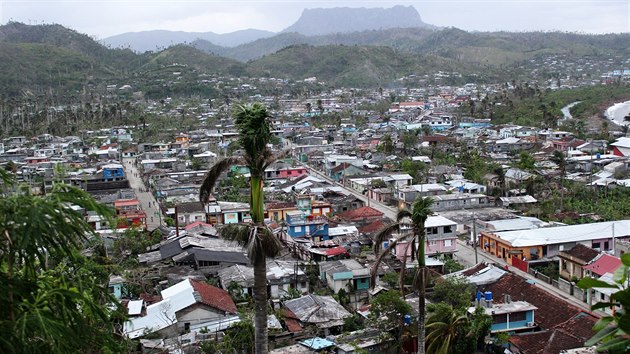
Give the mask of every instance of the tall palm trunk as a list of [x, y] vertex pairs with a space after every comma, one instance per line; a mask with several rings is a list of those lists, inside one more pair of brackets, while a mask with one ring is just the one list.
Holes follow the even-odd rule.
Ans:
[[426, 239], [424, 223], [417, 230], [419, 242], [418, 249], [418, 257], [417, 257], [419, 269], [418, 270], [419, 274], [418, 281], [419, 306], [418, 313], [418, 354], [425, 354], [425, 298], [426, 276], [425, 246], [425, 237]]
[[255, 354], [266, 354], [268, 351], [267, 340], [268, 336], [267, 319], [267, 289], [266, 266], [266, 260], [263, 256], [262, 259], [254, 264], [254, 290], [255, 312], [255, 319], [254, 323], [255, 327]]
[[425, 280], [426, 274], [424, 266], [421, 266], [419, 270], [420, 274], [419, 275], [420, 286], [418, 291], [419, 295], [419, 300], [418, 323], [418, 354], [425, 354], [425, 291]]
[[[255, 312], [255, 353], [260, 354], [266, 354], [268, 350], [267, 306], [267, 289], [266, 266], [266, 259], [264, 255], [254, 262], [254, 290]], [[254, 225], [259, 226], [263, 226], [264, 222], [264, 206], [263, 181], [261, 176], [252, 175], [250, 179], [251, 197], [251, 214]]]

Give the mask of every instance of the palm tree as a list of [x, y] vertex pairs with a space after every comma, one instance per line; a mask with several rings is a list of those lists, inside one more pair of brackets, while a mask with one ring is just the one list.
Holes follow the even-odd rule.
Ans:
[[506, 181], [505, 170], [500, 165], [499, 167], [495, 168], [493, 172], [497, 175], [496, 179], [498, 184], [499, 184], [501, 193], [501, 196], [506, 196]]
[[270, 116], [266, 108], [261, 103], [255, 103], [250, 106], [237, 105], [234, 113], [235, 123], [239, 133], [239, 138], [238, 142], [244, 152], [243, 157], [229, 157], [219, 161], [209, 170], [201, 186], [199, 196], [201, 203], [205, 205], [208, 201], [213, 188], [221, 174], [232, 165], [244, 163], [250, 170], [250, 212], [252, 220], [250, 224], [232, 224], [224, 226], [220, 231], [222, 237], [235, 241], [247, 249], [248, 256], [254, 268], [255, 333], [255, 352], [265, 354], [268, 350], [266, 258], [278, 256], [282, 246], [280, 242], [264, 224], [264, 197], [263, 193], [264, 171], [276, 158], [268, 147], [271, 135], [269, 120]]
[[450, 311], [446, 314], [434, 313], [428, 317], [426, 327], [427, 331], [426, 342], [427, 346], [426, 351], [430, 354], [446, 354], [453, 353], [457, 337], [460, 330], [467, 327], [469, 321], [467, 316], [449, 307]]
[[559, 166], [561, 179], [560, 183], [561, 203], [561, 208], [562, 210], [563, 202], [564, 181], [566, 174], [566, 170], [568, 162], [565, 154], [561, 151], [556, 150], [549, 160]]
[[[417, 271], [414, 275], [413, 287], [417, 289], [419, 298], [418, 323], [418, 354], [425, 354], [425, 292], [427, 273], [425, 257], [425, 242], [426, 236], [425, 223], [427, 219], [431, 214], [431, 207], [434, 200], [428, 197], [416, 199], [413, 205], [412, 211], [404, 210], [399, 211], [395, 222], [385, 227], [374, 236], [374, 251], [377, 256], [376, 261], [371, 271], [371, 287], [375, 285], [377, 271], [380, 264], [385, 256], [390, 253], [389, 249], [401, 242], [407, 242], [407, 247], [403, 256], [400, 277], [401, 291], [404, 296], [404, 277], [406, 268], [407, 250], [411, 247], [411, 259], [417, 259], [418, 265]], [[400, 235], [389, 244], [388, 249], [381, 250], [384, 241], [388, 239], [394, 232]]]

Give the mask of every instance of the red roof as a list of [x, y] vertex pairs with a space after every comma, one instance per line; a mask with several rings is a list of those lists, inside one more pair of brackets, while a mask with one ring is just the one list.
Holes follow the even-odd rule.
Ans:
[[621, 264], [620, 259], [607, 254], [603, 254], [592, 263], [583, 267], [584, 270], [590, 270], [591, 272], [600, 276], [604, 275], [606, 273], [613, 273]]
[[114, 201], [114, 206], [117, 207], [132, 206], [136, 206], [140, 204], [139, 200], [135, 199], [122, 199]]
[[[528, 282], [523, 278], [512, 273], [507, 273], [497, 281], [484, 287], [482, 291], [491, 291], [496, 302], [501, 302], [505, 295], [510, 295], [513, 301], [526, 301], [539, 309], [535, 311], [535, 321], [541, 329], [550, 329], [571, 319], [579, 314], [587, 312], [575, 306], [535, 285]], [[582, 325], [582, 323], [590, 329], [592, 325], [586, 321], [582, 321], [575, 325]]]
[[365, 206], [360, 208], [346, 211], [342, 213], [338, 214], [338, 217], [344, 220], [351, 221], [359, 221], [367, 218], [371, 218], [382, 217], [383, 213], [371, 207]]
[[214, 227], [210, 224], [204, 222], [198, 221], [191, 224], [185, 226], [184, 228], [185, 230], [189, 230], [198, 226], [206, 226], [212, 228]]
[[234, 314], [238, 312], [235, 304], [227, 291], [221, 289], [200, 281], [190, 280], [194, 290], [199, 293], [201, 299], [198, 301], [212, 307], [221, 310], [225, 312]]
[[334, 256], [343, 254], [347, 253], [347, 251], [344, 247], [340, 246], [332, 248], [326, 250], [326, 255], [329, 256]]
[[284, 322], [287, 328], [290, 332], [301, 332], [302, 330], [302, 326], [301, 326], [297, 317], [293, 312], [285, 308], [283, 308], [278, 311], [284, 316]]
[[385, 227], [385, 223], [381, 220], [377, 220], [365, 226], [358, 228], [359, 233], [365, 234], [369, 234], [380, 230]]

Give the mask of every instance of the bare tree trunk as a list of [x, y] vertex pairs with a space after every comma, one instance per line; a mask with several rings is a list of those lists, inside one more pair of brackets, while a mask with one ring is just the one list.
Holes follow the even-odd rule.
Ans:
[[419, 300], [418, 323], [418, 354], [425, 354], [425, 297], [426, 275], [426, 267], [419, 268], [420, 276], [420, 282], [418, 291], [419, 295]]
[[267, 289], [266, 266], [266, 259], [261, 256], [262, 260], [254, 263], [254, 282], [255, 320], [254, 324], [255, 328], [255, 354], [267, 354], [268, 349], [267, 306]]

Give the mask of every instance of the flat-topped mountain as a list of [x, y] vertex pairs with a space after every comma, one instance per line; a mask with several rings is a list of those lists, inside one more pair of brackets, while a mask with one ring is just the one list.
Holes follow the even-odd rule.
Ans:
[[420, 15], [413, 6], [398, 6], [390, 8], [350, 8], [346, 7], [338, 8], [327, 8], [305, 9], [298, 21], [281, 32], [294, 32], [310, 36], [337, 33], [343, 33], [394, 28], [404, 28], [415, 27], [424, 28], [433, 26], [427, 24], [422, 21]]

